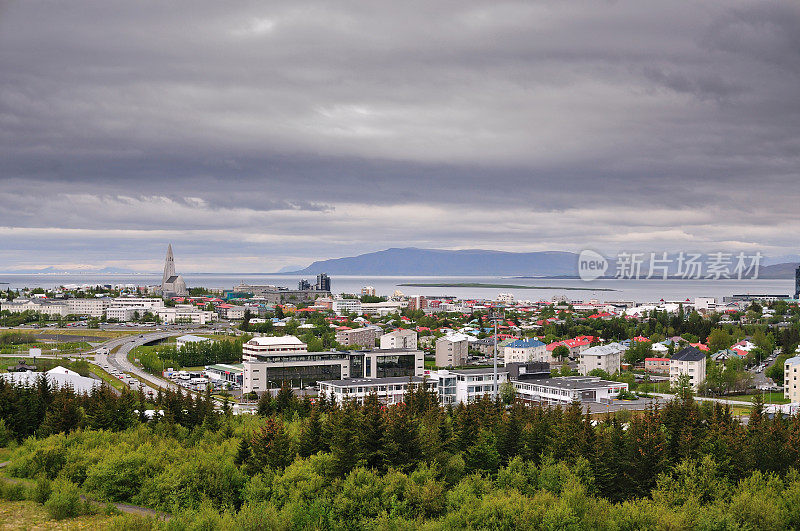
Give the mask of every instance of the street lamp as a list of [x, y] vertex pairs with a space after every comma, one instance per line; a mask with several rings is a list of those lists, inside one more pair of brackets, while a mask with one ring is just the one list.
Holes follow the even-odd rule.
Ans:
[[497, 354], [497, 324], [498, 320], [502, 320], [504, 317], [504, 308], [501, 306], [489, 308], [488, 317], [493, 323], [494, 327], [493, 361], [493, 397], [496, 401], [498, 393], [498, 369], [497, 365], [498, 361]]

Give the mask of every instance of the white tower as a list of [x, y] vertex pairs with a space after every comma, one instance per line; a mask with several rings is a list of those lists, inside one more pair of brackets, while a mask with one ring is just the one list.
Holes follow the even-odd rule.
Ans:
[[174, 261], [173, 253], [171, 245], [169, 243], [166, 257], [162, 281], [162, 287], [168, 282], [170, 278], [176, 275]]

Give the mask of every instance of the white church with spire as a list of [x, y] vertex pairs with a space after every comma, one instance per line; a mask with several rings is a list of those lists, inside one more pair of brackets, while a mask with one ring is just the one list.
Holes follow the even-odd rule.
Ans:
[[189, 294], [184, 280], [182, 276], [176, 274], [172, 248], [169, 243], [163, 273], [161, 288], [162, 296], [168, 297], [179, 296], [185, 296]]

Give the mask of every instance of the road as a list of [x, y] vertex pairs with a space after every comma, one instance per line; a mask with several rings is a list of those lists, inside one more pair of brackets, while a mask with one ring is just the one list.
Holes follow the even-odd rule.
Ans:
[[111, 351], [119, 346], [118, 350], [107, 355], [95, 351], [95, 362], [102, 366], [106, 364], [119, 371], [132, 374], [149, 384], [150, 389], [145, 389], [145, 393], [154, 392], [159, 388], [177, 390], [183, 388], [168, 380], [151, 374], [137, 367], [127, 359], [128, 354], [133, 348], [171, 337], [183, 335], [192, 332], [182, 331], [163, 331], [161, 332], [147, 333], [136, 335], [125, 336], [111, 340], [103, 344], [101, 348]]
[[[752, 406], [752, 402], [748, 401], [736, 400], [698, 396], [694, 396], [694, 399], [698, 401], [705, 401], [716, 402], [722, 404], [727, 404], [733, 406], [743, 406], [748, 407]], [[652, 395], [668, 399], [674, 399], [675, 396], [673, 395], [661, 393], [650, 393]]]

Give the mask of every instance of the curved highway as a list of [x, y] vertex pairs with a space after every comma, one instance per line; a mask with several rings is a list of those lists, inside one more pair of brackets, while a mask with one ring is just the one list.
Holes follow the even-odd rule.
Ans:
[[95, 361], [103, 365], [106, 361], [108, 365], [119, 371], [132, 374], [141, 380], [145, 381], [154, 389], [162, 388], [176, 390], [185, 390], [185, 389], [166, 379], [151, 374], [136, 366], [128, 360], [128, 354], [132, 349], [152, 342], [193, 332], [182, 330], [181, 331], [159, 332], [125, 336], [111, 340], [103, 344], [102, 347], [111, 351], [119, 346], [118, 350], [107, 355], [95, 352]]

